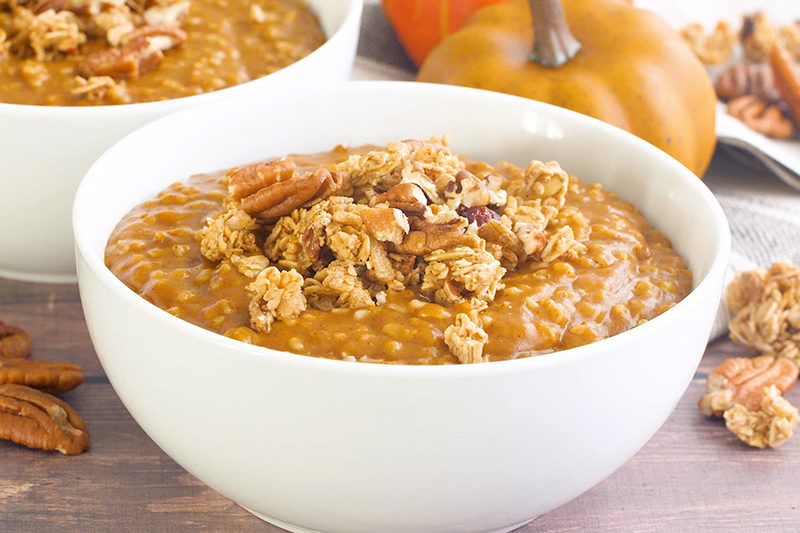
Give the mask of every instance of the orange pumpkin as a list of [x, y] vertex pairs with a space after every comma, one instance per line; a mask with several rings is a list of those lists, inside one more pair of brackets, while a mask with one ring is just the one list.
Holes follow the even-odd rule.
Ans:
[[523, 96], [568, 108], [600, 119], [638, 135], [673, 156], [699, 176], [705, 172], [715, 148], [715, 94], [706, 70], [683, 42], [678, 33], [654, 13], [632, 7], [622, 0], [563, 0], [563, 10], [560, 0], [511, 0], [505, 4], [483, 8], [458, 32], [445, 39], [428, 57], [419, 70], [418, 80], [475, 87]]
[[407, 53], [414, 63], [419, 66], [431, 50], [445, 37], [458, 30], [466, 23], [470, 16], [484, 6], [504, 2], [508, 0], [383, 0], [383, 7], [388, 20], [396, 32]]

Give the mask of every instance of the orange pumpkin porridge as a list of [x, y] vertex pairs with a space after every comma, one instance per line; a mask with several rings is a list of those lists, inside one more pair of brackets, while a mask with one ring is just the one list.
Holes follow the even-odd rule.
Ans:
[[556, 162], [531, 161], [524, 169], [502, 161], [495, 166], [453, 154], [443, 138], [424, 141], [391, 142], [387, 146], [337, 147], [326, 153], [287, 156], [224, 171], [194, 176], [185, 183], [176, 183], [128, 213], [113, 232], [106, 248], [106, 265], [133, 290], [156, 305], [189, 322], [235, 339], [288, 352], [345, 360], [414, 364], [474, 363], [527, 357], [586, 344], [626, 331], [669, 309], [691, 290], [692, 275], [661, 232], [650, 227], [636, 208], [600, 186], [567, 175]]
[[118, 104], [163, 100], [209, 92], [245, 82], [268, 74], [297, 61], [324, 43], [325, 37], [316, 17], [302, 0], [0, 0], [0, 102], [59, 106]]

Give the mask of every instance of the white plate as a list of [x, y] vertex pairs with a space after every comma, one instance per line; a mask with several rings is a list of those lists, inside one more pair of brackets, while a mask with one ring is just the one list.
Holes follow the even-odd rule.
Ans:
[[[796, 0], [772, 0], [768, 2], [752, 0], [674, 0], [667, 2], [660, 0], [635, 0], [635, 5], [658, 13], [677, 29], [694, 22], [701, 23], [707, 28], [713, 28], [719, 20], [727, 20], [735, 31], [740, 27], [742, 15], [763, 10], [778, 26], [800, 19], [800, 3]], [[765, 164], [785, 183], [800, 190], [800, 140], [776, 140], [753, 131], [738, 120], [727, 115], [724, 104], [717, 103], [716, 131], [720, 142], [741, 148], [751, 153]], [[710, 73], [714, 75], [720, 69], [712, 69]]]

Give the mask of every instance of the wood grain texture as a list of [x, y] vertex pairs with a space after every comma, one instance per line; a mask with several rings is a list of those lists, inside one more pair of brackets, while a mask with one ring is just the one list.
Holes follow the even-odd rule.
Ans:
[[[266, 532], [283, 530], [264, 523], [191, 476], [168, 457], [138, 427], [114, 393], [93, 351], [83, 317], [76, 286], [33, 284], [0, 280], [0, 319], [29, 330], [34, 341], [33, 358], [79, 363], [86, 371], [86, 383], [62, 397], [77, 410], [89, 425], [93, 448], [77, 458], [32, 450], [7, 442], [0, 443], [0, 531], [28, 532], [95, 531], [209, 531]], [[705, 419], [696, 408], [708, 372], [725, 358], [748, 353], [725, 338], [710, 345], [690, 387], [668, 421], [643, 449], [618, 471], [582, 496], [520, 528], [518, 532], [553, 531], [713, 531], [740, 530], [797, 531], [800, 524], [800, 506], [796, 501], [800, 455], [800, 439], [794, 438], [779, 449], [759, 451], [742, 444], [717, 421]], [[800, 405], [800, 388], [787, 393], [789, 400]]]

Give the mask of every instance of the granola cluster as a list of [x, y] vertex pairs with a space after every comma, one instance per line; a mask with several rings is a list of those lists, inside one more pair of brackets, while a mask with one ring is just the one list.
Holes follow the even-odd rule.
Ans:
[[727, 21], [719, 21], [711, 31], [707, 31], [700, 23], [690, 23], [681, 29], [681, 35], [702, 62], [708, 65], [718, 65], [726, 62], [734, 56], [739, 46], [746, 61], [755, 63], [767, 61], [772, 45], [778, 43], [786, 47], [796, 61], [800, 61], [800, 22], [796, 21], [779, 27], [763, 12], [755, 12], [743, 15], [739, 30], [735, 31]]
[[681, 29], [681, 35], [702, 63], [714, 65], [724, 63], [731, 58], [737, 37], [727, 21], [719, 21], [712, 31], [707, 32], [700, 23], [691, 23]]
[[27, 79], [35, 84], [37, 63], [59, 61], [65, 57], [84, 53], [84, 48], [91, 45], [91, 52], [74, 65], [75, 75], [69, 88], [72, 95], [91, 100], [102, 99], [107, 93], [118, 103], [126, 103], [125, 80], [134, 78], [156, 67], [165, 52], [181, 44], [187, 37], [181, 27], [190, 7], [190, 0], [0, 0], [0, 59], [11, 56], [26, 62], [22, 69]]
[[741, 404], [735, 404], [724, 412], [724, 418], [728, 429], [748, 445], [760, 448], [771, 447], [777, 447], [790, 438], [799, 418], [797, 409], [781, 396], [780, 390], [773, 385], [764, 389], [761, 402], [756, 410], [752, 410]]
[[730, 334], [732, 339], [762, 353], [790, 359], [800, 365], [800, 269], [787, 263], [777, 262], [765, 271], [751, 271], [739, 273], [729, 285], [726, 295], [727, 304], [733, 316], [729, 323]]
[[484, 163], [468, 168], [464, 160], [451, 152], [444, 138], [390, 142], [385, 148], [351, 155], [342, 162], [321, 167], [299, 169], [291, 159], [283, 158], [229, 170], [226, 211], [208, 219], [198, 234], [203, 255], [211, 261], [230, 261], [241, 273], [255, 280], [248, 286], [252, 329], [267, 333], [273, 321], [297, 316], [306, 309], [364, 308], [384, 304], [388, 290], [413, 290], [421, 299], [447, 306], [469, 304], [470, 313], [457, 313], [453, 324], [444, 331], [444, 342], [462, 363], [485, 361], [483, 349], [488, 339], [479, 315], [503, 287], [503, 276], [529, 261], [545, 263], [584, 252], [584, 235], [574, 231], [569, 223], [582, 214], [564, 207], [570, 177], [555, 163], [532, 162], [512, 178], [506, 178]]
[[799, 419], [797, 409], [781, 396], [792, 387], [798, 378], [800, 359], [800, 269], [788, 263], [774, 263], [767, 271], [750, 271], [739, 273], [729, 285], [726, 294], [727, 305], [734, 317], [728, 322], [731, 339], [765, 355], [752, 358], [740, 357], [726, 360], [712, 371], [707, 380], [707, 394], [699, 402], [699, 409], [707, 416], [723, 416], [728, 429], [749, 445], [761, 448], [778, 446], [790, 437]]

